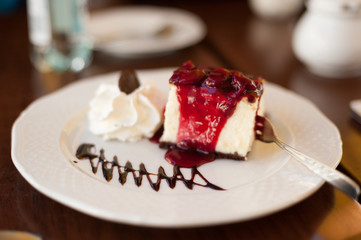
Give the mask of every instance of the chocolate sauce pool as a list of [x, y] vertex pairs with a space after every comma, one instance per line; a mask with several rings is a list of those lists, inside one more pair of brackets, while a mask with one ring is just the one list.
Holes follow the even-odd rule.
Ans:
[[[191, 167], [191, 178], [187, 180], [184, 176], [181, 171], [182, 167], [175, 165], [173, 167], [173, 176], [167, 176], [162, 166], [158, 167], [158, 174], [147, 172], [145, 165], [141, 163], [138, 170], [134, 169], [130, 161], [127, 161], [125, 165], [123, 166], [119, 164], [117, 156], [114, 156], [112, 161], [106, 160], [103, 149], [101, 149], [99, 155], [93, 153], [92, 149], [95, 147], [94, 144], [82, 143], [78, 148], [76, 152], [76, 157], [80, 160], [89, 160], [91, 167], [93, 173], [96, 174], [100, 165], [104, 177], [108, 182], [113, 179], [114, 168], [118, 171], [119, 181], [123, 186], [126, 183], [128, 174], [132, 174], [135, 183], [138, 187], [142, 185], [143, 176], [145, 176], [153, 190], [159, 191], [161, 183], [163, 179], [167, 182], [168, 186], [173, 189], [178, 181], [183, 182], [188, 189], [193, 189], [194, 185], [205, 187], [215, 190], [224, 190], [224, 189], [213, 184], [208, 181], [198, 170], [196, 166]], [[197, 175], [205, 182], [205, 184], [201, 184], [193, 181]], [[154, 183], [150, 177], [152, 175], [157, 175], [157, 179]]]

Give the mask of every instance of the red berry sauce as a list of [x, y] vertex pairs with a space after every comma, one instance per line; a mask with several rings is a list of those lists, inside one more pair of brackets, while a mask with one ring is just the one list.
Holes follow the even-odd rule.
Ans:
[[[176, 147], [183, 150], [175, 153], [167, 152], [166, 157], [167, 161], [180, 166], [185, 165], [189, 167], [202, 164], [214, 160], [214, 154], [216, 145], [221, 131], [228, 119], [233, 113], [237, 104], [243, 97], [247, 98], [249, 102], [253, 102], [263, 93], [262, 79], [259, 78], [255, 79], [235, 70], [229, 70], [222, 68], [204, 68], [196, 67], [191, 61], [187, 61], [178, 69], [174, 73], [170, 80], [171, 83], [177, 86], [177, 97], [180, 104], [180, 116]], [[194, 154], [204, 153], [206, 155], [202, 157], [197, 156], [193, 157], [189, 156], [190, 153], [185, 153], [183, 149], [193, 150]], [[193, 159], [192, 161], [184, 162], [185, 154], [187, 159]], [[196, 161], [197, 157], [200, 160]]]
[[187, 150], [176, 147], [173, 147], [168, 150], [165, 155], [165, 160], [171, 164], [176, 165], [187, 168], [190, 168], [196, 166], [200, 166], [206, 163], [211, 162], [215, 160], [215, 155], [211, 153], [205, 154], [207, 153], [203, 153], [193, 150]]

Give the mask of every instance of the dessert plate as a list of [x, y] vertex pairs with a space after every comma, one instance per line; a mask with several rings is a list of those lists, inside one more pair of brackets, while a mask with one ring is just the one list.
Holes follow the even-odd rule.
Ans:
[[91, 15], [89, 25], [89, 34], [93, 37], [95, 48], [113, 55], [129, 57], [137, 57], [147, 55], [153, 55], [181, 49], [195, 44], [204, 38], [206, 31], [205, 25], [199, 17], [189, 12], [183, 10], [172, 8], [148, 6], [128, 6], [99, 11]]
[[[106, 142], [90, 133], [87, 129], [86, 113], [89, 102], [101, 82], [117, 82], [119, 73], [113, 73], [76, 82], [56, 92], [36, 100], [21, 114], [14, 124], [12, 132], [12, 159], [18, 170], [28, 182], [45, 195], [69, 207], [98, 218], [123, 223], [146, 226], [177, 227], [201, 226], [247, 220], [266, 215], [285, 208], [306, 198], [318, 189], [324, 182], [275, 146], [256, 141], [247, 161], [219, 160], [198, 167], [198, 171], [210, 182], [227, 190], [218, 190], [197, 186], [190, 190], [180, 180], [172, 190], [164, 179], [161, 183], [159, 191], [153, 191], [145, 175], [141, 186], [137, 187], [130, 172], [126, 182], [123, 186], [118, 180], [118, 172], [114, 172], [113, 179], [108, 182], [104, 179], [101, 169], [94, 175], [88, 160], [78, 160], [74, 154], [81, 143], [91, 143], [95, 145], [97, 154], [103, 148], [106, 159], [111, 160], [115, 154], [118, 158], [119, 164], [123, 165], [129, 160], [135, 169], [139, 169], [139, 163], [144, 163], [148, 172], [157, 173], [159, 166], [163, 166], [167, 175], [172, 175], [173, 167], [164, 160], [165, 151], [147, 140], [134, 143]], [[340, 160], [342, 153], [340, 134], [335, 126], [308, 100], [292, 92], [271, 83], [267, 83], [265, 93], [266, 112], [273, 122], [280, 137], [299, 150], [332, 167], [336, 167]], [[158, 69], [137, 72], [140, 79], [154, 81], [166, 94], [168, 90], [168, 81], [173, 69]], [[191, 170], [182, 168], [181, 171], [186, 179], [191, 178]], [[195, 182], [205, 183], [200, 177], [196, 175]]]

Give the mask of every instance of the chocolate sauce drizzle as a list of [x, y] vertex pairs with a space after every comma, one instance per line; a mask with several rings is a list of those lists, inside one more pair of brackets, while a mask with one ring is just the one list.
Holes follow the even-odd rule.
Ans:
[[[125, 165], [123, 166], [119, 164], [117, 156], [114, 156], [112, 161], [106, 160], [103, 149], [101, 149], [99, 155], [93, 153], [92, 149], [96, 146], [93, 144], [84, 143], [79, 146], [76, 152], [76, 157], [80, 160], [89, 160], [93, 173], [96, 174], [100, 164], [101, 166], [103, 175], [106, 181], [112, 180], [113, 176], [114, 168], [118, 169], [119, 178], [119, 182], [123, 185], [126, 183], [128, 174], [131, 173], [133, 176], [135, 184], [139, 187], [142, 184], [143, 176], [145, 176], [153, 190], [159, 191], [162, 180], [164, 179], [167, 183], [170, 188], [175, 188], [177, 181], [183, 182], [188, 189], [193, 189], [194, 185], [198, 186], [205, 187], [215, 190], [226, 190], [211, 183], [198, 171], [197, 167], [191, 167], [191, 178], [186, 180], [181, 171], [181, 167], [177, 165], [174, 165], [173, 170], [173, 176], [167, 176], [162, 165], [158, 169], [158, 174], [148, 172], [142, 162], [139, 166], [139, 170], [134, 169], [131, 162], [127, 161]], [[196, 175], [197, 175], [204, 180], [205, 184], [201, 184], [193, 181]], [[154, 183], [150, 175], [156, 175], [157, 179]]]

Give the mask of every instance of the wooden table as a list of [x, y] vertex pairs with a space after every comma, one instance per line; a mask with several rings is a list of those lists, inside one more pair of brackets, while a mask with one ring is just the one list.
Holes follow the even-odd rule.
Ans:
[[297, 19], [275, 22], [262, 20], [252, 15], [246, 1], [201, 1], [197, 3], [172, 1], [170, 6], [180, 7], [196, 13], [203, 18], [208, 27], [208, 34], [205, 40], [193, 47], [154, 58], [137, 59], [115, 58], [102, 53], [95, 52], [93, 62], [90, 67], [79, 75], [67, 74], [59, 75], [38, 73], [31, 66], [28, 53], [29, 47], [27, 29], [26, 12], [23, 8], [7, 16], [0, 16], [0, 203], [0, 230], [23, 230], [38, 234], [46, 239], [118, 239], [122, 237], [126, 239], [344, 239], [349, 237], [355, 239], [361, 238], [361, 210], [360, 205], [326, 183], [313, 195], [297, 204], [281, 211], [265, 217], [249, 221], [211, 227], [176, 229], [146, 228], [103, 221], [78, 212], [62, 205], [41, 194], [26, 182], [13, 165], [10, 154], [11, 126], [20, 113], [24, 109], [36, 98], [56, 90], [70, 82], [80, 78], [127, 68], [152, 68], [176, 66], [189, 59], [197, 63], [233, 68], [265, 77], [269, 81], [279, 84], [313, 101], [339, 128], [343, 141], [343, 157], [339, 168], [361, 182], [361, 127], [351, 120], [348, 104], [350, 100], [361, 98], [361, 78], [333, 80], [313, 76], [294, 57], [291, 47], [292, 31]]

